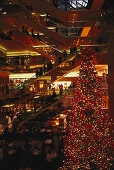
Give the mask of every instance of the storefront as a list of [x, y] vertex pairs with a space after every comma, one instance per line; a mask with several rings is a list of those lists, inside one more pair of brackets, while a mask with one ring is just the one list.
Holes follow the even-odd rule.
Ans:
[[22, 84], [27, 82], [29, 80], [27, 79], [34, 78], [32, 79], [36, 78], [36, 74], [34, 73], [20, 73], [14, 74], [16, 73], [11, 73], [9, 76], [10, 88], [12, 89], [17, 87]]

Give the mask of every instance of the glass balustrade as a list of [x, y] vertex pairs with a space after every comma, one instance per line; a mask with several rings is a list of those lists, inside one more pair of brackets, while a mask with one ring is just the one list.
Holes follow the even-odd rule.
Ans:
[[[21, 96], [21, 93], [36, 92], [37, 92], [42, 89], [37, 90], [39, 89], [37, 89], [35, 84], [36, 82], [37, 81], [41, 79], [42, 81], [47, 79], [45, 78], [48, 77], [52, 77], [50, 76], [54, 77], [54, 75], [57, 71], [58, 69], [60, 73], [60, 76], [62, 76], [69, 71], [74, 67], [74, 62], [73, 64], [74, 56], [75, 56], [77, 52], [76, 49], [73, 49], [71, 53], [71, 54], [61, 56], [58, 56], [58, 60], [53, 64], [48, 63], [45, 69], [45, 72], [43, 67], [42, 69], [42, 73], [41, 73], [37, 75], [36, 74], [24, 82], [23, 82], [19, 84], [11, 83], [8, 85], [7, 86], [7, 90], [4, 91], [7, 91], [1, 94], [5, 97], [7, 95], [15, 94], [19, 91]], [[46, 87], [50, 85], [49, 84], [45, 84], [46, 88], [48, 88]], [[57, 77], [58, 76], [55, 76], [55, 81]], [[72, 58], [71, 60], [69, 59]], [[31, 86], [33, 85], [34, 87]], [[19, 93], [18, 94], [19, 96]]]
[[[78, 21], [73, 21], [71, 24], [70, 20], [67, 24], [67, 26], [64, 26], [59, 23], [59, 21], [54, 18], [51, 17], [47, 15], [45, 17], [41, 17], [37, 15], [36, 15], [32, 17], [32, 20], [38, 24], [42, 25], [43, 26], [47, 27], [47, 29], [52, 30], [52, 31], [57, 33], [60, 34], [65, 37], [69, 37], [80, 36], [84, 26], [84, 21], [76, 22]], [[74, 23], [78, 25], [77, 28], [75, 25], [74, 27]]]
[[[67, 88], [69, 89], [64, 89], [62, 94], [57, 94], [56, 97], [54, 97], [51, 95], [52, 96], [48, 95], [45, 95], [37, 99], [38, 102], [39, 100], [39, 104], [36, 104], [36, 107], [34, 107], [30, 109], [26, 109], [26, 112], [24, 114], [20, 115], [17, 114], [17, 118], [18, 117], [14, 122], [15, 126], [17, 123], [17, 125], [21, 125], [22, 124], [26, 121], [27, 121], [32, 118], [32, 119], [38, 115], [40, 115], [45, 112], [51, 107], [55, 108], [55, 109], [60, 107], [60, 103], [64, 101], [62, 100], [65, 100], [67, 96], [73, 96], [74, 92], [74, 88]], [[41, 103], [40, 102], [43, 97], [43, 103]], [[64, 109], [63, 107], [62, 109]], [[21, 123], [20, 121], [21, 119]]]
[[[61, 76], [60, 77], [64, 75], [75, 67], [78, 66], [78, 60], [77, 56], [80, 52], [80, 50], [78, 51], [77, 52], [75, 48], [73, 48], [70, 54], [64, 55], [62, 52], [60, 57], [59, 53], [55, 50], [53, 50], [53, 53], [55, 53], [55, 56], [58, 57], [55, 63], [51, 64], [51, 67], [47, 64], [44, 71], [44, 66], [42, 69], [42, 74], [36, 75], [36, 73], [34, 73], [35, 75], [30, 78], [27, 80], [23, 82], [18, 84], [19, 83], [11, 83], [6, 85], [2, 84], [1, 83], [0, 90], [0, 96], [3, 97], [7, 97], [7, 95], [12, 95], [16, 94], [16, 93], [23, 89], [23, 90], [23, 94], [25, 90], [25, 93], [33, 92], [37, 92], [42, 89], [38, 88], [40, 89], [36, 88], [36, 87], [35, 83], [40, 80], [44, 81], [46, 80], [48, 76], [53, 78], [52, 79], [50, 82], [51, 83], [57, 79], [57, 76]], [[94, 48], [101, 52], [106, 52], [106, 48], [104, 46], [100, 46], [97, 49], [97, 46]], [[45, 85], [46, 89], [49, 85], [49, 83], [46, 83]], [[55, 74], [58, 73], [58, 75]], [[74, 60], [76, 59], [77, 61]], [[55, 80], [54, 78], [55, 76]], [[22, 91], [20, 92], [21, 93]], [[19, 93], [18, 94], [19, 96]]]

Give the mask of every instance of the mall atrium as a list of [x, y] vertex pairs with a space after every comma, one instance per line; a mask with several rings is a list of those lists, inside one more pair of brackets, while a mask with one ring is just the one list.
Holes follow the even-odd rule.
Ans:
[[1, 170], [27, 170], [28, 167], [31, 170], [83, 170], [87, 169], [96, 170], [113, 169], [112, 138], [112, 132], [113, 128], [112, 124], [114, 109], [113, 105], [114, 97], [114, 92], [113, 88], [114, 80], [114, 69], [113, 65], [114, 47], [114, 11], [113, 0], [0, 0], [0, 162]]

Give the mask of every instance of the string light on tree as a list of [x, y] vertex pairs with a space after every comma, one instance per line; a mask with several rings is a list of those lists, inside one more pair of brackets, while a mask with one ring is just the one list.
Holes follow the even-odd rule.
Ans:
[[73, 108], [71, 114], [69, 115], [68, 122], [68, 129], [67, 131], [68, 133], [65, 139], [64, 146], [64, 151], [66, 158], [61, 169], [66, 170], [75, 170], [79, 169], [83, 170], [88, 169], [94, 169], [94, 168], [102, 170], [103, 169], [107, 169], [109, 170], [111, 166], [112, 156], [112, 141], [110, 133], [111, 122], [109, 119], [108, 112], [103, 108], [102, 95], [103, 95], [102, 88], [101, 83], [102, 85], [102, 78], [98, 77], [98, 75], [96, 71], [94, 63], [92, 60], [94, 55], [94, 50], [93, 52], [91, 48], [87, 48], [82, 51], [82, 57], [81, 55], [82, 60], [81, 65], [79, 72], [79, 77], [76, 81], [77, 86], [76, 86], [74, 94], [73, 103]]

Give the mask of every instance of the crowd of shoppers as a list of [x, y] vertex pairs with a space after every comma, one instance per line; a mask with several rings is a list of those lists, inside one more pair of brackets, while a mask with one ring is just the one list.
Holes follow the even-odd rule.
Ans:
[[22, 127], [17, 129], [13, 128], [9, 129], [7, 128], [3, 131], [0, 134], [0, 169], [3, 170], [26, 170], [24, 169], [28, 168], [31, 170], [57, 170], [58, 166], [62, 166], [62, 161], [64, 157], [62, 151], [61, 138], [58, 134], [54, 134], [52, 128], [50, 127], [44, 128], [46, 127], [40, 128], [38, 126], [32, 127], [24, 126]]

